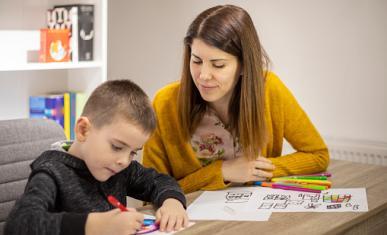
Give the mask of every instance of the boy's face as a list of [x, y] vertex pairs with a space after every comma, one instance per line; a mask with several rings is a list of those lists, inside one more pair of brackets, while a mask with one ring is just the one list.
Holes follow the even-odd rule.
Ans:
[[85, 162], [92, 175], [99, 181], [103, 182], [107, 180], [112, 176], [118, 173], [129, 166], [130, 163], [137, 154], [137, 151], [141, 149], [143, 145], [150, 135], [143, 132], [141, 128], [132, 124], [124, 119], [119, 117], [113, 119], [112, 124], [105, 125], [99, 128], [94, 127], [91, 123], [83, 141], [81, 147], [81, 157]]

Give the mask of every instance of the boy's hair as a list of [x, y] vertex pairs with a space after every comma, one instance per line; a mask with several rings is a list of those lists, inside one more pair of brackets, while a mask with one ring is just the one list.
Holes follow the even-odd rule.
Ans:
[[142, 127], [143, 131], [150, 134], [156, 127], [156, 118], [148, 97], [144, 91], [136, 84], [129, 80], [110, 80], [100, 85], [92, 92], [85, 105], [82, 115], [88, 117], [94, 126], [98, 128], [111, 123], [118, 116], [122, 117], [136, 125]]

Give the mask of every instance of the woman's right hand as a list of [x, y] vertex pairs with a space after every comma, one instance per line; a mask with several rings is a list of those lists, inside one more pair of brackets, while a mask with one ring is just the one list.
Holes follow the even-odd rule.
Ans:
[[135, 234], [141, 227], [143, 223], [144, 218], [143, 214], [139, 213], [134, 209], [130, 209], [126, 212], [121, 212], [118, 208], [107, 212], [90, 213], [86, 221], [85, 230], [85, 235], [101, 235], [116, 234], [121, 235]]
[[239, 157], [232, 159], [223, 161], [222, 170], [224, 181], [243, 183], [251, 181], [263, 181], [273, 177], [272, 171], [276, 168], [275, 167], [270, 160], [264, 157], [260, 156], [255, 160], [249, 160], [245, 157]]

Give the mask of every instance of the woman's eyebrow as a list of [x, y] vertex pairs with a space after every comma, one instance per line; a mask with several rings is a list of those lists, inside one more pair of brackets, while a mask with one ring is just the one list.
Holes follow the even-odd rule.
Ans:
[[201, 58], [193, 53], [191, 53], [191, 55], [199, 59], [201, 59]]
[[[213, 59], [209, 60], [212, 62], [221, 61], [227, 61], [227, 59], [225, 58], [219, 58], [215, 59]], [[193, 53], [190, 54], [196, 58], [201, 60], [201, 58]]]
[[221, 61], [227, 61], [227, 59], [221, 58], [217, 59], [211, 59], [210, 61], [214, 62]]

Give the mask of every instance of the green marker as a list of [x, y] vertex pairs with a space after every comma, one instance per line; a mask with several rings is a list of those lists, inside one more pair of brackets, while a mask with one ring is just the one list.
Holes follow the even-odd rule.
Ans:
[[301, 179], [316, 180], [327, 180], [327, 176], [288, 176], [284, 177], [279, 177], [277, 178], [284, 179]]

